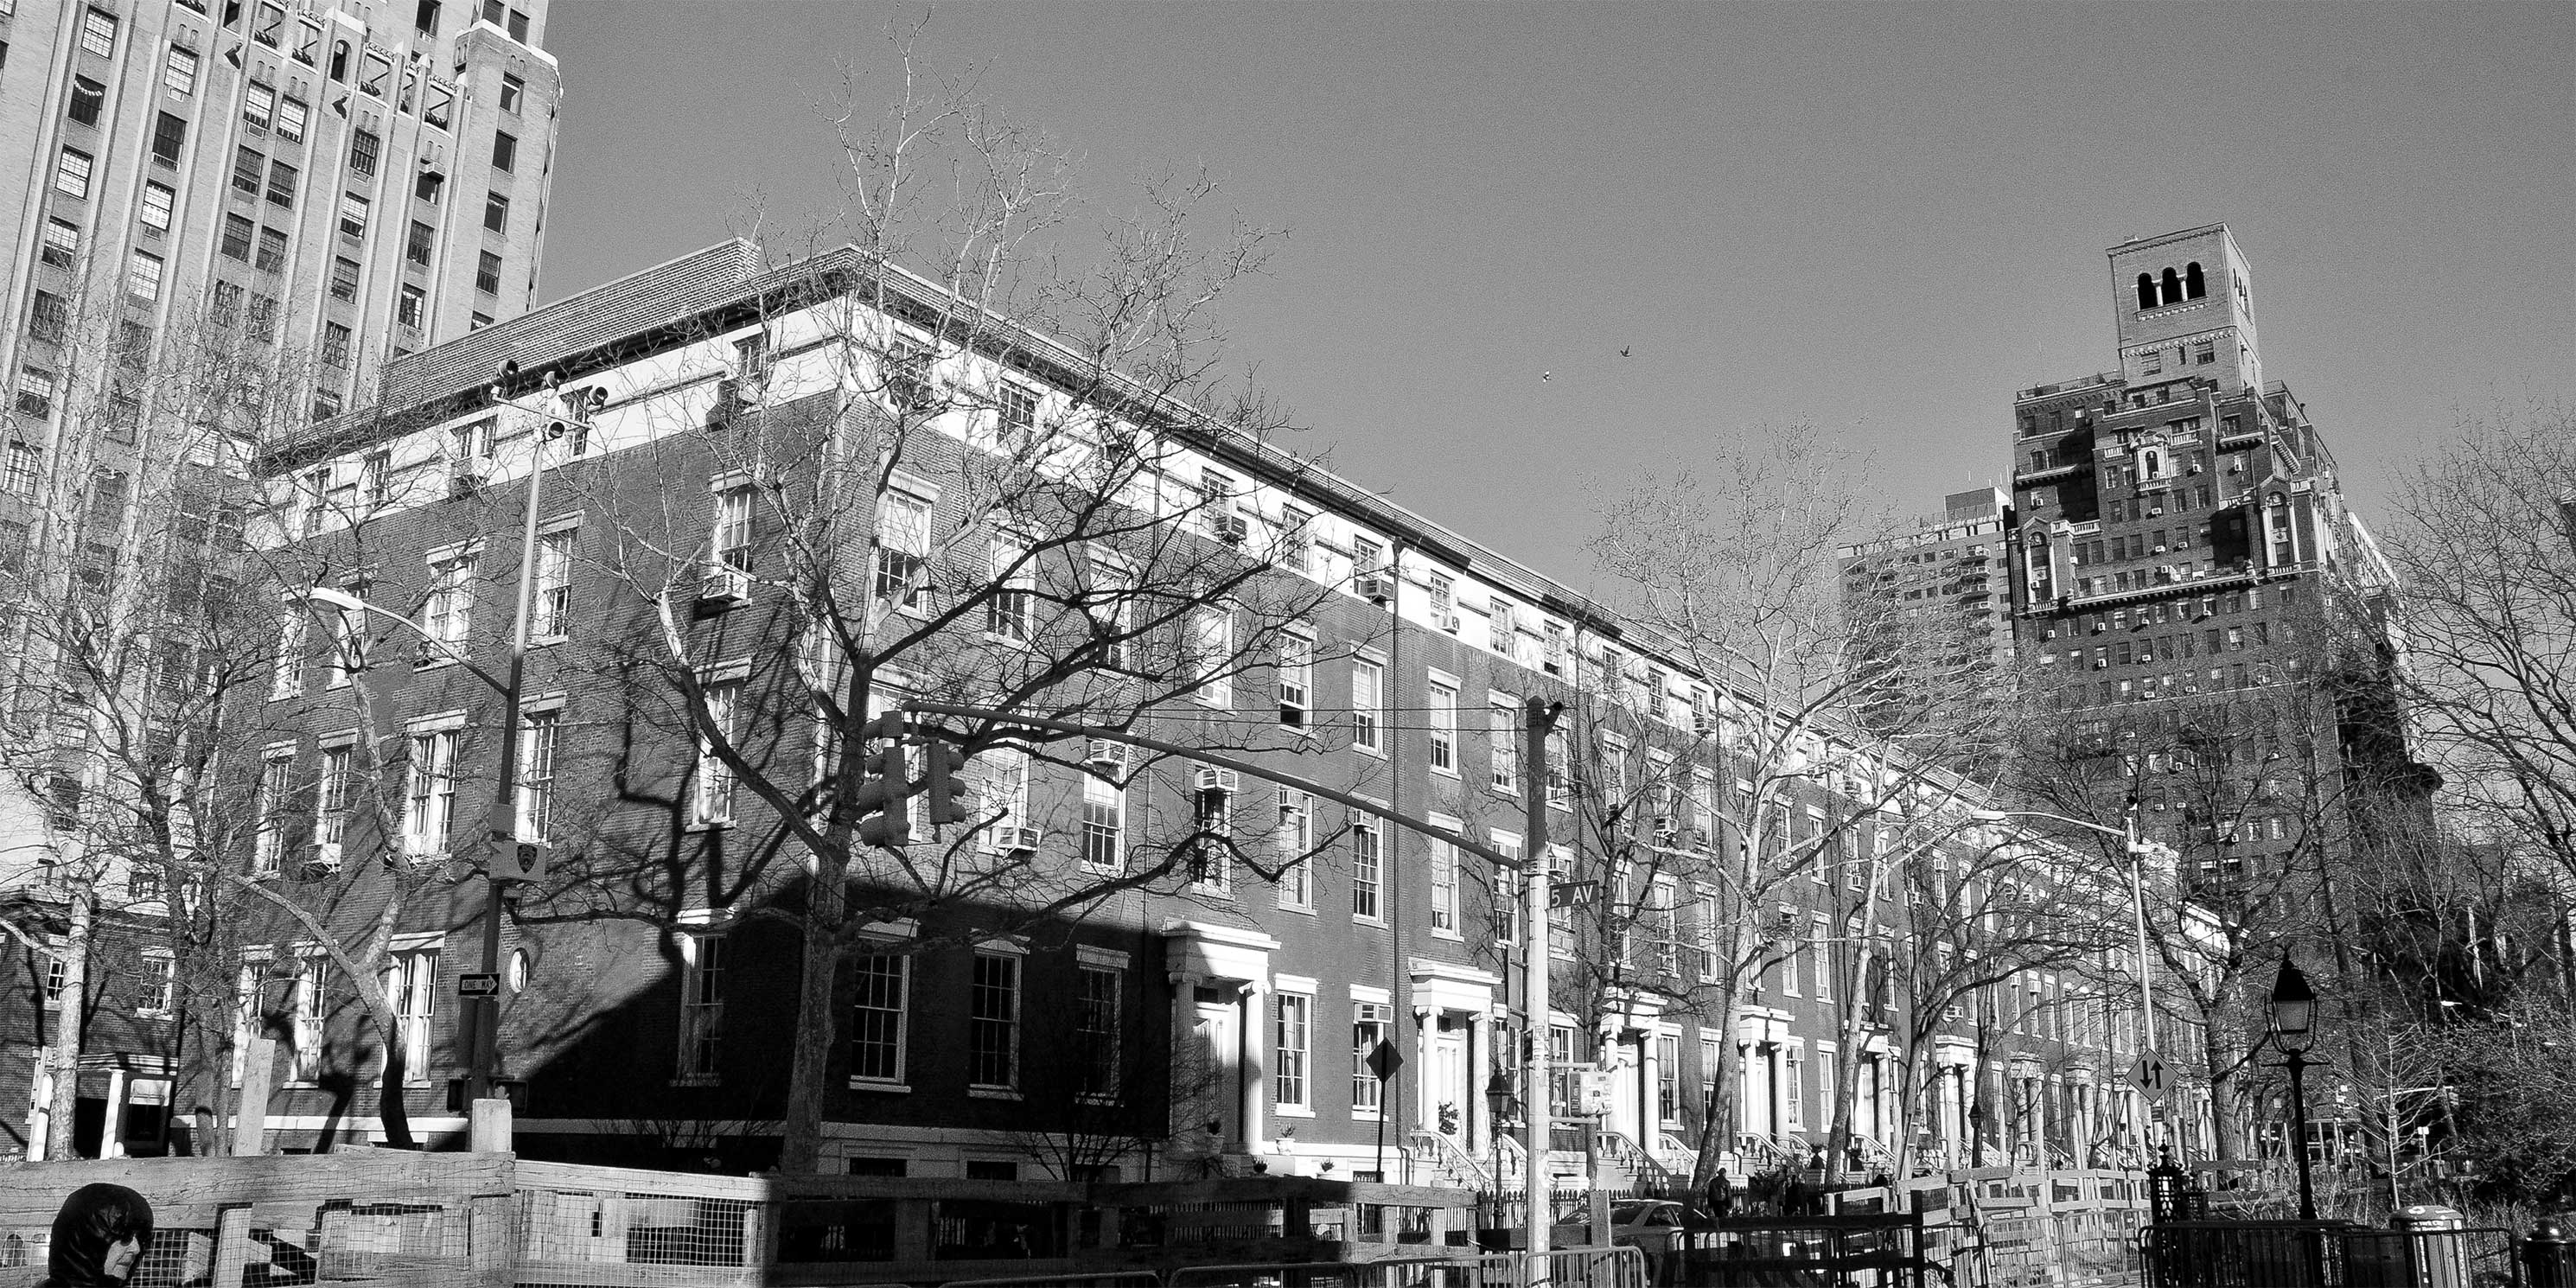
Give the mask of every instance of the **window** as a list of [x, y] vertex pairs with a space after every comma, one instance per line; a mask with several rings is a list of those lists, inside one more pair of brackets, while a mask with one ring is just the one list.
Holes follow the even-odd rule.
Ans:
[[510, 206], [509, 198], [500, 192], [488, 192], [486, 205], [483, 216], [483, 226], [495, 232], [506, 232]]
[[571, 623], [573, 562], [580, 535], [578, 527], [567, 526], [547, 531], [541, 535], [537, 555], [531, 631], [540, 638], [562, 638], [569, 635]]
[[919, 612], [925, 607], [926, 569], [931, 546], [932, 502], [922, 497], [903, 491], [888, 491], [879, 500], [876, 521], [875, 597], [909, 612]]
[[276, 337], [276, 324], [279, 302], [275, 297], [252, 291], [246, 309], [246, 329], [254, 340], [264, 343], [273, 342]]
[[1380, 887], [1382, 867], [1381, 837], [1376, 825], [1370, 822], [1355, 822], [1351, 829], [1353, 888], [1353, 915], [1358, 920], [1375, 921], [1380, 919]]
[[280, 139], [291, 142], [301, 142], [304, 136], [309, 116], [309, 107], [303, 100], [291, 96], [281, 98], [278, 103], [275, 125], [276, 133]]
[[520, 778], [516, 800], [516, 836], [519, 840], [541, 842], [550, 841], [560, 710], [526, 712], [521, 724], [519, 756]]
[[986, 764], [975, 802], [969, 806], [972, 816], [991, 820], [982, 830], [982, 841], [986, 849], [1003, 853], [1022, 848], [1017, 832], [1029, 818], [1029, 761], [1026, 753], [1006, 748], [985, 753]]
[[167, 232], [174, 218], [175, 193], [172, 188], [156, 182], [147, 182], [144, 190], [139, 220], [148, 235], [157, 236]]
[[348, 326], [334, 322], [326, 322], [319, 357], [324, 366], [342, 369], [347, 368], [350, 362], [352, 343], [352, 332]]
[[1283, 1108], [1309, 1108], [1312, 997], [1302, 994], [1282, 991], [1276, 995], [1276, 1010], [1274, 1094], [1277, 1104]]
[[32, 367], [22, 367], [19, 377], [15, 408], [19, 415], [40, 420], [50, 415], [56, 385], [53, 373]]
[[488, 295], [498, 295], [503, 261], [499, 255], [490, 251], [481, 251], [479, 255], [474, 288], [480, 293]]
[[872, 953], [858, 956], [854, 964], [854, 1000], [851, 1077], [855, 1080], [899, 1084], [905, 1076], [905, 1049], [908, 990], [908, 957], [894, 953]]
[[0, 460], [0, 489], [16, 495], [32, 496], [36, 489], [39, 460], [38, 450], [34, 445], [22, 440], [11, 440], [5, 458]]
[[1279, 907], [1311, 912], [1313, 908], [1313, 885], [1311, 864], [1306, 857], [1313, 848], [1313, 819], [1314, 801], [1312, 795], [1282, 786], [1279, 790], [1279, 830], [1277, 836], [1277, 860], [1282, 866], [1277, 886]]
[[104, 102], [105, 88], [102, 83], [84, 76], [74, 76], [67, 114], [70, 120], [84, 126], [96, 126]]
[[437, 202], [443, 189], [444, 177], [437, 172], [425, 169], [415, 178], [415, 197], [417, 201], [433, 203]]
[[1313, 639], [1300, 630], [1289, 630], [1279, 636], [1277, 665], [1279, 722], [1284, 728], [1306, 728], [1310, 718]]
[[1489, 704], [1488, 756], [1489, 760], [1489, 783], [1492, 789], [1502, 794], [1517, 794], [1520, 776], [1518, 715], [1515, 704], [1496, 694]]
[[1353, 1005], [1353, 1070], [1351, 1088], [1352, 1109], [1355, 1116], [1364, 1115], [1375, 1116], [1381, 1112], [1383, 1084], [1369, 1067], [1368, 1061], [1380, 1043], [1385, 1040], [1392, 1009], [1386, 1002], [1355, 1001]]
[[1459, 863], [1457, 850], [1449, 843], [1435, 839], [1428, 842], [1430, 853], [1430, 924], [1434, 933], [1454, 937], [1460, 933], [1459, 884]]
[[426, 301], [425, 291], [417, 286], [406, 284], [401, 287], [398, 303], [398, 320], [401, 325], [416, 329], [423, 325]]
[[68, 987], [68, 965], [64, 958], [49, 953], [46, 958], [46, 972], [44, 986], [44, 1006], [58, 1008]]
[[1012, 643], [1026, 644], [1032, 636], [1035, 592], [1034, 577], [1027, 551], [1011, 543], [994, 541], [989, 550], [992, 585], [986, 600], [985, 629], [988, 636]]
[[[247, 218], [236, 214], [226, 214], [220, 249], [225, 256], [247, 262], [250, 257], [257, 227]], [[219, 288], [217, 294], [218, 302], [222, 303], [223, 291]], [[239, 291], [237, 286], [232, 292], [237, 301]], [[228, 322], [230, 310], [226, 309], [225, 316]]]
[[258, 249], [254, 261], [254, 266], [258, 271], [274, 273], [284, 270], [287, 256], [288, 242], [286, 234], [281, 230], [262, 227], [260, 232]]
[[345, 302], [352, 302], [356, 300], [360, 286], [361, 266], [358, 261], [344, 256], [335, 257], [330, 285], [330, 294], [333, 299]]
[[680, 1036], [677, 1080], [686, 1083], [712, 1083], [720, 1080], [727, 942], [721, 932], [682, 933], [678, 938], [682, 956]]
[[1016, 1087], [1019, 1014], [1019, 957], [1000, 952], [978, 952], [973, 955], [970, 995], [968, 1066], [970, 1086], [1005, 1090]]
[[40, 250], [40, 261], [48, 267], [68, 269], [74, 266], [79, 253], [80, 233], [77, 224], [58, 218], [47, 218]]
[[1125, 788], [1113, 775], [1123, 774], [1123, 760], [1103, 760], [1096, 755], [1083, 779], [1082, 836], [1082, 862], [1092, 870], [1111, 871], [1123, 867], [1123, 829], [1125, 806]]
[[1426, 716], [1430, 765], [1434, 771], [1453, 776], [1458, 775], [1457, 736], [1457, 714], [1459, 690], [1454, 681], [1434, 679], [1428, 684]]
[[730, 746], [737, 726], [737, 710], [743, 686], [739, 679], [707, 683], [703, 688], [708, 728], [701, 734], [693, 812], [694, 822], [703, 825], [723, 825], [733, 821], [734, 774], [715, 750], [719, 745]]
[[1081, 1065], [1080, 1088], [1083, 1095], [1095, 1098], [1115, 1097], [1119, 1092], [1121, 1060], [1120, 1021], [1124, 971], [1106, 965], [1084, 964], [1077, 968], [1077, 1012], [1075, 1018], [1076, 1057]]
[[353, 173], [361, 176], [374, 177], [378, 172], [381, 149], [380, 137], [372, 131], [361, 129], [353, 131], [351, 142], [350, 167]]
[[86, 199], [94, 166], [90, 154], [65, 146], [59, 156], [53, 183], [54, 189], [64, 196], [76, 199]]
[[1662, 1123], [1669, 1126], [1680, 1124], [1680, 1037], [1675, 1034], [1658, 1034], [1655, 1040], [1658, 1119]]
[[196, 85], [199, 67], [199, 55], [193, 50], [174, 44], [168, 48], [163, 77], [164, 86], [171, 94], [183, 96], [191, 95]]
[[306, 612], [301, 604], [290, 606], [281, 613], [277, 660], [272, 675], [271, 698], [275, 700], [294, 696], [301, 692], [303, 683]]
[[118, 18], [99, 9], [91, 8], [84, 13], [80, 39], [82, 49], [86, 52], [103, 57], [109, 57], [113, 55], [118, 26]]
[[406, 1084], [418, 1085], [430, 1082], [430, 1041], [434, 1022], [440, 952], [434, 947], [395, 952], [384, 976], [388, 1000], [398, 1013]]
[[726, 487], [716, 494], [711, 545], [713, 556], [710, 580], [715, 595], [738, 598], [748, 595], [751, 583], [750, 572], [754, 537], [753, 520], [753, 491], [748, 485]]
[[443, 729], [414, 733], [410, 739], [404, 831], [405, 849], [409, 854], [424, 855], [443, 853], [447, 849], [455, 802], [455, 762], [459, 729]]
[[276, 96], [273, 89], [265, 85], [254, 83], [246, 88], [243, 110], [243, 118], [253, 133], [264, 133], [274, 121]]
[[[344, 608], [336, 612], [328, 619], [332, 637], [332, 672], [329, 683], [335, 688], [347, 685], [365, 666], [364, 610]], [[342, 588], [348, 593], [363, 600], [365, 593], [364, 585], [352, 585]]]
[[1002, 452], [1016, 454], [1026, 449], [1034, 440], [1038, 398], [1034, 391], [1019, 385], [1005, 382], [996, 389], [996, 444]]
[[255, 832], [252, 875], [260, 877], [275, 875], [279, 870], [284, 847], [285, 815], [293, 771], [293, 751], [291, 747], [281, 752], [273, 751], [263, 759], [255, 804]]
[[1804, 1053], [1801, 1049], [1792, 1047], [1785, 1052], [1782, 1074], [1782, 1091], [1783, 1109], [1786, 1125], [1793, 1129], [1803, 1129], [1804, 1109]]
[[51, 293], [39, 291], [35, 295], [30, 312], [28, 332], [33, 339], [59, 344], [67, 335], [70, 319], [69, 303], [65, 298]]
[[1370, 752], [1383, 752], [1382, 732], [1384, 721], [1384, 665], [1369, 659], [1354, 659], [1352, 674], [1352, 746]]
[[1273, 558], [1279, 567], [1304, 575], [1313, 575], [1312, 561], [1314, 514], [1294, 506], [1283, 506], [1277, 532], [1277, 539]]
[[496, 132], [492, 152], [492, 165], [494, 169], [506, 172], [514, 171], [518, 139], [508, 132]]
[[135, 1010], [139, 1018], [167, 1018], [172, 1012], [175, 1000], [175, 956], [167, 950], [146, 950], [141, 958], [142, 972]]
[[474, 580], [478, 559], [470, 550], [432, 563], [429, 591], [423, 608], [423, 629], [429, 640], [449, 657], [461, 656], [465, 652], [475, 594]]
[[406, 260], [425, 269], [431, 265], [435, 238], [434, 226], [414, 219], [410, 225], [405, 251]]
[[524, 89], [524, 82], [516, 76], [504, 73], [501, 78], [498, 104], [501, 111], [514, 114], [520, 112]]
[[1223, 605], [1203, 606], [1193, 611], [1189, 625], [1190, 656], [1186, 660], [1188, 673], [1195, 673], [1199, 681], [1193, 696], [1200, 704], [1220, 708], [1230, 708], [1232, 699], [1233, 619], [1230, 609]]
[[371, 206], [368, 198], [354, 193], [344, 193], [340, 211], [339, 230], [342, 237], [351, 242], [362, 241], [366, 235]]
[[325, 1011], [324, 988], [328, 959], [316, 953], [296, 958], [290, 982], [288, 1080], [295, 1083], [310, 1083], [320, 1074], [323, 1051], [322, 1023]]
[[325, 848], [324, 858], [333, 860], [345, 839], [353, 785], [353, 747], [348, 742], [322, 748], [316, 785], [314, 833], [316, 841]]

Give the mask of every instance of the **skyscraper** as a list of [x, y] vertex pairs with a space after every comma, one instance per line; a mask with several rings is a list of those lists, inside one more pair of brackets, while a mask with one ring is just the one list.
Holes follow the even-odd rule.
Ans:
[[1963, 652], [1981, 644], [1997, 673], [2009, 666], [2013, 653], [2006, 533], [2011, 517], [2009, 494], [1992, 486], [1946, 496], [1942, 513], [1921, 518], [1915, 531], [1838, 550], [1846, 603], [1870, 599], [1885, 610], [1893, 628], [1903, 624], [1902, 638], [1918, 643], [1937, 637]]

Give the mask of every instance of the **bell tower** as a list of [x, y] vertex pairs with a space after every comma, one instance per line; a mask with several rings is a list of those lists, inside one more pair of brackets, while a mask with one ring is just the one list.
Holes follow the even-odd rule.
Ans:
[[2214, 379], [2226, 393], [2261, 388], [2262, 377], [2253, 311], [2250, 269], [2225, 225], [2220, 224], [2123, 243], [2108, 250], [2121, 374], [2132, 388], [2193, 376]]

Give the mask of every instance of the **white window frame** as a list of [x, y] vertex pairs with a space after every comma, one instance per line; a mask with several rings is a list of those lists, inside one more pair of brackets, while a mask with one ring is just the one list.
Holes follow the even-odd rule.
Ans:
[[1201, 672], [1193, 697], [1200, 705], [1218, 709], [1229, 709], [1233, 706], [1234, 622], [1231, 606], [1219, 604], [1196, 607], [1188, 617], [1190, 670]]
[[[1022, 1060], [1022, 1022], [1026, 988], [1025, 951], [1012, 945], [989, 943], [978, 946], [971, 955], [968, 997], [968, 1084], [970, 1096], [979, 1093], [1017, 1096]], [[979, 1079], [977, 1075], [989, 1071], [975, 1067], [982, 1055], [975, 1048], [979, 1026], [996, 1025], [1008, 1046], [1003, 1056], [1007, 1066], [1002, 1081]], [[1008, 964], [1007, 1015], [997, 1017], [978, 1015], [976, 1009], [983, 993], [995, 987], [973, 978], [984, 970], [986, 963]]]
[[1382, 825], [1370, 819], [1354, 820], [1349, 828], [1352, 845], [1352, 916], [1355, 921], [1371, 924], [1384, 924], [1385, 833]]
[[538, 640], [552, 641], [569, 638], [572, 621], [573, 570], [581, 535], [579, 515], [569, 519], [552, 521], [540, 532], [531, 609], [530, 634]]
[[[857, 970], [853, 997], [851, 1087], [859, 1090], [908, 1091], [908, 1052], [913, 955], [889, 943], [876, 950], [858, 953], [858, 963], [891, 962], [891, 973]], [[857, 1049], [861, 1039], [860, 1012], [872, 1017], [891, 1016], [891, 1071], [883, 1073], [858, 1073]], [[872, 1004], [872, 987], [891, 978], [892, 1005]], [[882, 1038], [871, 1038], [871, 1045], [887, 1045]]]
[[523, 841], [550, 842], [554, 812], [554, 798], [563, 711], [559, 703], [531, 704], [522, 711], [518, 757], [520, 779], [514, 797], [516, 838]]
[[1434, 671], [1427, 679], [1425, 707], [1428, 763], [1432, 773], [1453, 779], [1461, 776], [1458, 724], [1458, 711], [1462, 688], [1456, 677]]
[[[1460, 886], [1460, 852], [1447, 841], [1427, 837], [1429, 894], [1427, 914], [1431, 933], [1438, 938], [1463, 939], [1462, 904]], [[1435, 826], [1463, 832], [1464, 823], [1434, 814], [1430, 820]]]
[[724, 979], [730, 968], [726, 941], [729, 929], [721, 919], [711, 919], [682, 928], [675, 936], [681, 956], [679, 1015], [673, 1084], [687, 1086], [712, 1086], [721, 1083], [725, 1000]]
[[1371, 1071], [1367, 1062], [1379, 1042], [1387, 1040], [1393, 1025], [1393, 1007], [1384, 992], [1353, 986], [1351, 990], [1353, 1035], [1352, 1118], [1371, 1122], [1382, 1117], [1384, 1084]]
[[1279, 633], [1276, 663], [1279, 721], [1284, 728], [1307, 729], [1313, 726], [1313, 658], [1315, 642], [1311, 629], [1292, 625]]
[[1310, 982], [1302, 989], [1279, 987], [1273, 996], [1273, 1097], [1275, 1109], [1283, 1115], [1311, 1115], [1313, 1111], [1313, 1035], [1314, 989]]
[[749, 596], [752, 582], [751, 568], [756, 535], [754, 493], [750, 483], [729, 474], [714, 483], [706, 582], [713, 589], [703, 594], [739, 599]]
[[269, 746], [262, 754], [260, 778], [255, 803], [255, 824], [252, 875], [259, 878], [276, 876], [280, 872], [285, 851], [286, 812], [291, 791], [296, 748], [292, 742]]
[[456, 798], [456, 759], [465, 719], [460, 712], [414, 722], [407, 730], [410, 752], [407, 760], [403, 836], [405, 852], [415, 856], [444, 855], [453, 836]]
[[1516, 796], [1520, 794], [1520, 740], [1523, 732], [1520, 726], [1518, 701], [1509, 695], [1493, 693], [1488, 696], [1487, 708], [1489, 717], [1488, 748], [1489, 762], [1488, 785], [1491, 790], [1501, 795]]
[[735, 782], [733, 773], [717, 752], [718, 739], [730, 747], [741, 725], [739, 708], [747, 686], [747, 665], [724, 668], [702, 680], [701, 687], [711, 728], [697, 732], [698, 756], [693, 781], [692, 822], [699, 827], [730, 826], [735, 820]]
[[1313, 861], [1309, 854], [1313, 848], [1315, 801], [1313, 795], [1282, 786], [1279, 790], [1279, 822], [1277, 840], [1277, 859], [1282, 866], [1277, 885], [1277, 903], [1282, 910], [1311, 914], [1315, 912]]
[[1369, 654], [1352, 657], [1351, 687], [1352, 748], [1366, 754], [1385, 756], [1386, 684], [1387, 668], [1385, 662]]
[[[923, 486], [907, 485], [890, 488], [879, 496], [873, 530], [876, 548], [872, 570], [872, 593], [877, 602], [907, 615], [920, 616], [928, 611], [926, 570], [932, 553], [937, 491]], [[899, 600], [887, 592], [897, 587], [907, 588]]]

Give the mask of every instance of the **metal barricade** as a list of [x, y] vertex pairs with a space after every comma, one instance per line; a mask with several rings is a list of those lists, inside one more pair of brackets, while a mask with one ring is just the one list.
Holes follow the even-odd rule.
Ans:
[[1919, 1288], [1928, 1266], [1922, 1254], [1922, 1220], [1916, 1213], [1820, 1217], [1731, 1219], [1683, 1232], [1671, 1253], [1647, 1259], [1654, 1272], [1653, 1283], [1671, 1288], [1831, 1288], [1850, 1283], [1872, 1288]]
[[2377, 1229], [2341, 1222], [2260, 1221], [2214, 1222], [2167, 1223], [2148, 1227], [2139, 1240], [2153, 1288], [2523, 1288], [2529, 1245], [2509, 1231], [2490, 1227]]
[[1164, 1288], [1516, 1288], [1511, 1255], [1400, 1258], [1359, 1261], [1291, 1263], [1253, 1263], [1177, 1267], [1164, 1277]]
[[997, 1277], [946, 1281], [941, 1288], [1161, 1288], [1158, 1276], [1151, 1271], [1130, 1271]]

